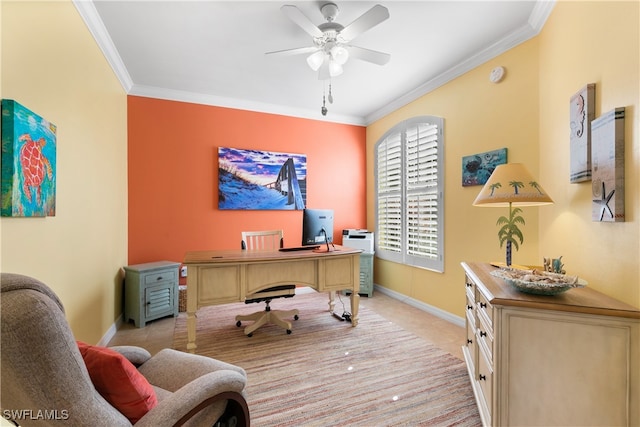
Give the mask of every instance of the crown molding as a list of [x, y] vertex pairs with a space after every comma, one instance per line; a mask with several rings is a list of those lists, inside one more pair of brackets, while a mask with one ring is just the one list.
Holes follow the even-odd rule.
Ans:
[[127, 94], [133, 86], [133, 82], [123, 62], [96, 9], [92, 1], [88, 0], [72, 0], [75, 6], [97, 43]]
[[364, 126], [364, 122], [362, 117], [332, 114], [328, 117], [322, 116], [319, 110], [307, 110], [266, 103], [257, 102], [238, 99], [170, 89], [149, 86], [133, 85], [128, 94], [136, 96], [191, 103], [250, 111], [308, 119], [337, 123], [353, 125]]

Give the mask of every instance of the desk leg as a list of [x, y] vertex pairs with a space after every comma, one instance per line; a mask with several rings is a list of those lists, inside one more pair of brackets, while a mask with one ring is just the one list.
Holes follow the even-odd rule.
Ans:
[[336, 291], [329, 291], [329, 304], [328, 302], [329, 308], [329, 312], [332, 313], [334, 312], [335, 306], [335, 301]]
[[187, 334], [188, 338], [187, 347], [187, 351], [190, 353], [195, 353], [197, 346], [195, 342], [196, 338], [196, 316], [195, 312], [187, 312]]
[[359, 315], [358, 314], [359, 310], [359, 306], [360, 296], [357, 292], [352, 292], [351, 297], [351, 311], [352, 309], [351, 318], [352, 327], [356, 327], [358, 323], [359, 319]]
[[200, 270], [199, 266], [189, 267], [189, 273], [187, 279], [187, 340], [187, 351], [194, 354], [197, 347], [196, 342], [196, 313], [198, 305], [197, 300], [199, 284]]

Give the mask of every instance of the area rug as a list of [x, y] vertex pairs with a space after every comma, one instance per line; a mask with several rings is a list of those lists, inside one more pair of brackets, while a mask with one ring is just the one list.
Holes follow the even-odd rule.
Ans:
[[[360, 322], [354, 329], [349, 322], [340, 321], [328, 313], [327, 295], [316, 292], [273, 301], [273, 309], [300, 309], [300, 319], [293, 322], [293, 333], [289, 335], [277, 326], [262, 327], [251, 337], [246, 337], [241, 328], [235, 327], [235, 316], [259, 310], [264, 305], [239, 303], [201, 308], [197, 314], [197, 353], [241, 366], [248, 374], [247, 396], [252, 426], [477, 426], [481, 424], [465, 365], [461, 360], [385, 319], [365, 307], [360, 306]], [[186, 314], [181, 312], [175, 327], [173, 347], [186, 352]], [[338, 301], [336, 311], [342, 315], [343, 307]], [[343, 297], [348, 310], [348, 297]]]

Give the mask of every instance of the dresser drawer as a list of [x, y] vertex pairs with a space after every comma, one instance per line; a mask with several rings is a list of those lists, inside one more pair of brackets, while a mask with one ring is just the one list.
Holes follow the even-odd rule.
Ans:
[[178, 272], [176, 268], [171, 270], [165, 270], [157, 272], [153, 272], [148, 274], [144, 274], [143, 279], [145, 285], [151, 285], [162, 282], [169, 281], [173, 282], [177, 282], [178, 278]]
[[[466, 346], [468, 350], [470, 355], [472, 356], [472, 360], [470, 362], [474, 365], [476, 364], [475, 360], [477, 356], [477, 348], [476, 350], [477, 345], [476, 330], [472, 323], [469, 323], [469, 318], [467, 318], [467, 326]], [[475, 368], [475, 366], [471, 366], [472, 372]]]
[[465, 286], [467, 298], [472, 300], [475, 301], [475, 293], [476, 291], [475, 286], [472, 280], [467, 276], [465, 276], [466, 282]]
[[[473, 298], [468, 295], [466, 295], [466, 304], [465, 308], [468, 317], [470, 315], [475, 319], [475, 310], [476, 306], [475, 301]], [[475, 321], [473, 322], [475, 325]]]
[[493, 344], [494, 338], [492, 329], [487, 326], [486, 322], [483, 317], [478, 317], [477, 329], [476, 336], [477, 344], [484, 352], [489, 363], [493, 363]]
[[487, 327], [492, 333], [493, 329], [493, 308], [487, 299], [482, 292], [478, 289], [476, 289], [476, 306], [477, 316], [483, 319]]
[[[493, 374], [492, 363], [487, 358], [482, 348], [480, 348], [479, 351], [477, 374], [476, 380], [480, 387], [481, 393], [481, 402], [479, 402], [484, 408], [491, 419], [493, 396]], [[487, 424], [491, 425], [491, 421]]]

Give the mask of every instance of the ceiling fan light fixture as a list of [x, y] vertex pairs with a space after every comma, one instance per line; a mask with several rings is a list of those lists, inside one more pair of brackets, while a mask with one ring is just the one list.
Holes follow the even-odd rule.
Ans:
[[332, 59], [338, 64], [340, 65], [344, 65], [347, 61], [349, 58], [349, 53], [347, 49], [341, 46], [334, 46], [330, 51]]
[[335, 77], [340, 75], [343, 73], [343, 69], [342, 65], [334, 61], [330, 61], [329, 66], [329, 74], [331, 77]]
[[[283, 50], [267, 53], [283, 55], [310, 54], [306, 59], [309, 66], [313, 71], [317, 71], [318, 80], [325, 82], [329, 79], [329, 93], [328, 98], [329, 104], [333, 103], [331, 79], [342, 74], [344, 70], [342, 66], [347, 63], [350, 57], [380, 65], [386, 64], [389, 60], [390, 55], [380, 52], [355, 46], [349, 44], [351, 40], [389, 18], [389, 13], [387, 7], [377, 4], [346, 26], [337, 23], [335, 19], [339, 12], [338, 6], [333, 2], [324, 0], [320, 10], [326, 21], [320, 25], [316, 25], [295, 5], [283, 5], [280, 9], [289, 19], [312, 37], [313, 46]], [[326, 100], [324, 92], [321, 110], [322, 115], [327, 115]]]
[[319, 50], [307, 57], [307, 62], [310, 67], [313, 71], [317, 71], [320, 67], [322, 64], [324, 60], [324, 52], [321, 50]]

